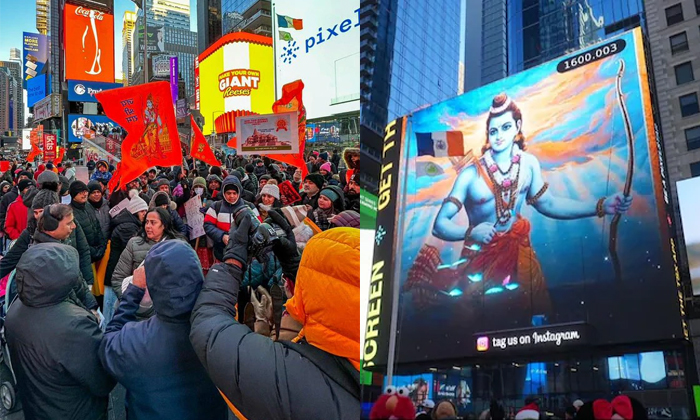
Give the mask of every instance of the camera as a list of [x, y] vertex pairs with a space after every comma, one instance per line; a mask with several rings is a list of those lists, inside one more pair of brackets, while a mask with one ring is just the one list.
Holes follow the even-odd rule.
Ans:
[[249, 264], [255, 257], [261, 262], [263, 256], [272, 250], [274, 243], [281, 237], [285, 236], [285, 232], [279, 225], [272, 223], [261, 223], [254, 212], [247, 206], [242, 206], [234, 215], [234, 220], [235, 226], [238, 226], [244, 217], [250, 217], [251, 221], [250, 229], [248, 233], [249, 238], [247, 251]]

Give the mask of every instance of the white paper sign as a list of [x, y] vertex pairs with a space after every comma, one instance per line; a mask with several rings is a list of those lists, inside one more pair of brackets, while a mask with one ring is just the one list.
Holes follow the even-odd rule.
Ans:
[[190, 228], [190, 241], [206, 234], [203, 227], [204, 219], [204, 215], [200, 211], [202, 204], [201, 200], [199, 196], [195, 196], [187, 201], [184, 206], [187, 220], [187, 224]]
[[122, 210], [127, 208], [130, 201], [128, 198], [126, 198], [123, 200], [110, 210], [109, 213], [110, 217], [114, 217], [122, 211]]

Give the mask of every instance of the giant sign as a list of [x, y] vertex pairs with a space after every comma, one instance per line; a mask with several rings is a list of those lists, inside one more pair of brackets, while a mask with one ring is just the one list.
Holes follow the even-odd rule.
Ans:
[[27, 81], [42, 74], [46, 73], [47, 67], [46, 65], [48, 57], [48, 40], [47, 36], [39, 34], [24, 32], [23, 35], [23, 87], [27, 88]]
[[[642, 34], [639, 28], [605, 42], [426, 108], [408, 117], [408, 133], [395, 160], [382, 162], [374, 274], [400, 286], [397, 363], [450, 359], [553, 348], [645, 342], [684, 338], [688, 332], [682, 318], [682, 296], [677, 288], [673, 241], [667, 220], [661, 164], [654, 126]], [[384, 202], [389, 207], [398, 203], [395, 220], [380, 221]], [[398, 278], [386, 278], [387, 267], [394, 269]], [[386, 353], [382, 336], [378, 354]], [[390, 188], [399, 182], [397, 193]]]
[[68, 101], [85, 102], [98, 102], [94, 95], [104, 90], [108, 90], [123, 87], [123, 85], [116, 83], [111, 83], [93, 82], [77, 80], [68, 80]]
[[[347, 2], [330, 2], [323, 0], [279, 0], [275, 2], [275, 16], [273, 16], [273, 36], [275, 40], [277, 95], [281, 95], [281, 89], [284, 84], [300, 79], [304, 82], [304, 102], [307, 112], [307, 118], [312, 119], [353, 111], [359, 112], [360, 60], [360, 2], [356, 0]], [[287, 18], [292, 18], [300, 23], [290, 25]]]
[[97, 82], [114, 83], [114, 18], [111, 14], [81, 6], [66, 4], [64, 8], [64, 29], [65, 78]]
[[204, 136], [212, 133], [215, 119], [226, 113], [234, 113], [238, 115], [263, 114], [269, 113], [274, 99], [274, 70], [271, 38], [241, 32], [225, 35], [201, 54], [195, 64], [195, 103], [199, 105], [199, 110], [206, 120], [202, 130]]
[[693, 292], [694, 295], [700, 295], [700, 220], [698, 216], [700, 213], [700, 196], [697, 191], [700, 191], [700, 176], [676, 182], [677, 192], [682, 224], [684, 240]]
[[27, 107], [32, 107], [40, 100], [47, 96], [47, 74], [41, 74], [36, 77], [30, 79], [26, 81], [27, 87]]
[[121, 128], [113, 121], [106, 116], [96, 115], [68, 114], [68, 141], [71, 143], [79, 143], [86, 140], [106, 150], [111, 149], [120, 145], [123, 138]]

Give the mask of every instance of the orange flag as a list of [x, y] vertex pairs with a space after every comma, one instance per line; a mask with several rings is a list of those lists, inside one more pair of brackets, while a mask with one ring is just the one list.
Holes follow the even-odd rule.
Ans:
[[273, 113], [293, 112], [298, 110], [298, 122], [299, 154], [281, 154], [272, 156], [273, 159], [292, 165], [298, 168], [302, 171], [302, 177], [306, 176], [308, 172], [303, 156], [304, 155], [306, 123], [306, 113], [302, 99], [302, 93], [304, 85], [300, 79], [282, 86], [282, 97], [273, 104], [272, 109]]
[[30, 153], [28, 154], [27, 159], [28, 162], [33, 162], [35, 158], [41, 155], [42, 151], [34, 144], [32, 144]]
[[122, 158], [117, 180], [113, 184], [114, 189], [125, 185], [136, 178], [151, 166], [182, 165], [182, 155], [169, 82], [152, 82], [134, 86], [103, 91], [95, 94], [96, 99], [101, 103], [106, 115], [120, 126], [124, 128], [128, 133], [121, 146]]
[[190, 155], [194, 158], [213, 166], [221, 166], [221, 162], [217, 160], [214, 154], [201, 131], [197, 125], [192, 115], [191, 116], [192, 138]]
[[63, 147], [59, 147], [58, 154], [56, 159], [56, 163], [62, 162], [64, 156], [65, 150], [65, 148]]

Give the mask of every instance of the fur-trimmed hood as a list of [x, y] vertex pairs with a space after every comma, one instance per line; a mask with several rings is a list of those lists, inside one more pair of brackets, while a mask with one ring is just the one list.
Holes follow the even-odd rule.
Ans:
[[351, 158], [354, 156], [360, 157], [360, 148], [346, 148], [343, 152], [343, 158], [347, 169], [359, 169], [359, 160], [357, 163], [353, 163]]
[[169, 208], [173, 210], [177, 210], [177, 205], [170, 197], [166, 192], [162, 191], [157, 191], [153, 196], [150, 201], [149, 204], [149, 210], [153, 209], [156, 207], [155, 202], [157, 196], [162, 195], [166, 196], [168, 198]]

